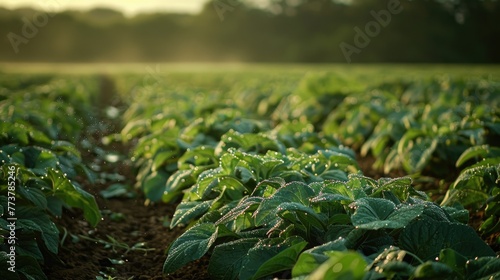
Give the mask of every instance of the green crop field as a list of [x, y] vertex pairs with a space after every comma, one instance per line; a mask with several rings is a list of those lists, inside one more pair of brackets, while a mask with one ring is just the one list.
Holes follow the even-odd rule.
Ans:
[[200, 64], [108, 64], [104, 65], [0, 64], [0, 239], [0, 266], [3, 279], [415, 279], [496, 279], [500, 274], [500, 67], [483, 65], [412, 65]]

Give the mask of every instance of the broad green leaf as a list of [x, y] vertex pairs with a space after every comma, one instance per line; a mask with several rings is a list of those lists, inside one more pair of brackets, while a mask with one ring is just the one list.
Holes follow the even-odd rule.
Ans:
[[37, 260], [42, 263], [44, 260], [44, 255], [41, 250], [40, 246], [42, 242], [36, 240], [36, 235], [35, 231], [25, 230], [22, 235], [20, 234], [16, 234], [16, 254], [20, 256], [28, 256]]
[[47, 200], [44, 193], [39, 189], [35, 187], [30, 187], [26, 185], [27, 186], [19, 186], [16, 190], [19, 194], [32, 203], [36, 206], [41, 208], [42, 209], [46, 209], [47, 207]]
[[29, 138], [33, 140], [34, 142], [42, 144], [50, 144], [52, 141], [46, 135], [44, 132], [34, 129], [28, 132]]
[[399, 155], [403, 160], [403, 168], [410, 173], [415, 173], [423, 170], [430, 160], [439, 143], [439, 139], [435, 138], [418, 138], [408, 141], [404, 141], [403, 139], [399, 142], [398, 151]]
[[362, 255], [356, 252], [340, 252], [337, 251], [333, 252], [328, 252], [329, 259], [318, 267], [318, 268], [311, 273], [308, 279], [313, 280], [333, 279], [346, 280], [350, 280], [363, 279], [365, 272], [365, 268], [367, 264]]
[[379, 186], [375, 193], [381, 192], [390, 191], [397, 196], [397, 198], [401, 201], [406, 201], [410, 195], [410, 191], [412, 188], [411, 186], [412, 182], [411, 178], [407, 177], [403, 177], [401, 178], [397, 178], [391, 179], [382, 183], [382, 182], [379, 178]]
[[450, 205], [457, 202], [465, 206], [472, 206], [476, 208], [481, 207], [490, 196], [491, 191], [494, 186], [496, 186], [496, 181], [500, 176], [500, 158], [492, 158], [480, 162], [463, 170], [453, 185], [451, 186], [441, 204], [442, 205]]
[[167, 173], [161, 170], [151, 173], [145, 180], [142, 188], [147, 198], [155, 202], [160, 200], [164, 194], [166, 186], [166, 183], [169, 177]]
[[462, 129], [458, 131], [457, 130], [457, 134], [467, 139], [467, 144], [470, 145], [480, 145], [484, 143], [485, 142], [484, 137], [486, 133], [485, 128], [477, 125], [478, 124], [472, 124], [473, 127], [468, 127], [468, 129]]
[[166, 151], [158, 152], [154, 157], [153, 161], [152, 170], [153, 172], [159, 170], [169, 159], [174, 158], [177, 156], [178, 152], [174, 150], [170, 150], [172, 151]]
[[178, 170], [168, 178], [165, 188], [165, 192], [174, 193], [179, 193], [184, 189], [194, 184], [191, 179], [191, 176], [193, 172], [193, 171], [189, 169], [187, 170]]
[[325, 230], [323, 239], [327, 241], [336, 240], [336, 239], [346, 237], [355, 227], [351, 225], [350, 224], [350, 220], [348, 216], [347, 218], [348, 220], [343, 223], [345, 224], [329, 224], [326, 231]]
[[185, 225], [195, 218], [199, 217], [208, 211], [208, 210], [214, 202], [214, 200], [208, 200], [206, 201], [184, 201], [180, 203], [177, 207], [172, 219], [170, 226], [171, 229], [179, 225]]
[[432, 261], [428, 261], [424, 263], [417, 266], [413, 274], [414, 277], [424, 279], [454, 279], [452, 278], [448, 278], [454, 276], [455, 280], [456, 275], [452, 268], [445, 264], [438, 262]]
[[407, 205], [401, 204], [396, 207], [396, 205], [388, 200], [376, 198], [362, 198], [353, 203], [353, 206], [356, 210], [351, 218], [353, 225], [359, 228], [375, 230], [382, 228], [390, 228], [395, 229], [404, 227], [414, 219], [423, 213], [424, 205], [420, 204], [414, 205]]
[[94, 227], [96, 226], [101, 219], [101, 215], [98, 207], [94, 197], [88, 193], [73, 184], [58, 171], [50, 168], [48, 170], [47, 178], [51, 181], [52, 185], [52, 195], [58, 198], [71, 207], [75, 207], [79, 208], [83, 210], [85, 219]]
[[459, 222], [466, 224], [468, 223], [469, 219], [469, 211], [463, 208], [462, 206], [458, 207], [459, 206], [453, 207], [452, 207], [445, 206], [441, 207], [448, 215], [456, 221]]
[[244, 198], [239, 202], [237, 206], [232, 209], [216, 222], [217, 225], [220, 224], [226, 223], [230, 221], [234, 220], [241, 215], [246, 212], [250, 210], [252, 207], [256, 209], [258, 205], [262, 202], [263, 198], [259, 197], [255, 197], [251, 196], [253, 197], [248, 197]]
[[346, 251], [347, 249], [344, 244], [346, 240], [342, 239], [337, 239], [337, 240], [326, 243], [307, 250], [301, 253], [297, 261], [292, 270], [292, 276], [295, 277], [303, 276], [311, 274], [317, 267], [329, 259], [326, 253], [332, 251]]
[[76, 146], [69, 142], [60, 140], [58, 141], [53, 141], [52, 143], [51, 150], [52, 150], [59, 153], [62, 152], [69, 154], [77, 158], [80, 158], [81, 156], [80, 152], [79, 151], [76, 147]]
[[500, 218], [494, 215], [491, 215], [485, 220], [484, 221], [479, 228], [479, 231], [484, 234], [493, 234], [500, 231]]
[[304, 241], [293, 245], [278, 253], [278, 254], [271, 258], [261, 265], [252, 278], [254, 280], [259, 279], [263, 277], [272, 275], [275, 273], [291, 269], [294, 265], [299, 255], [308, 243]]
[[[189, 190], [191, 191], [184, 195], [188, 195], [192, 201], [193, 200], [206, 199], [208, 195], [212, 193], [212, 191], [218, 184], [217, 177], [221, 177], [221, 168], [216, 168], [214, 169], [210, 169], [203, 172], [198, 176], [197, 183]], [[235, 181], [237, 180], [233, 178]]]
[[248, 154], [243, 154], [234, 150], [235, 149], [230, 149], [228, 152], [223, 154], [220, 159], [220, 167], [224, 174], [231, 174], [240, 163], [242, 167], [243, 166], [249, 168], [249, 164], [253, 166], [258, 166], [259, 162], [256, 157]]
[[457, 252], [455, 250], [451, 249], [447, 248], [449, 249], [445, 249], [441, 250], [439, 256], [438, 261], [448, 266], [460, 275], [464, 275], [465, 273], [465, 267], [467, 262], [467, 258], [461, 255]]
[[[213, 188], [214, 193], [224, 193], [224, 196], [230, 201], [240, 200], [247, 194], [251, 191], [241, 182], [233, 177], [229, 176], [221, 176], [215, 180], [217, 184]], [[211, 192], [207, 192], [202, 195], [203, 200], [208, 198], [210, 193]]]
[[9, 143], [15, 143], [23, 145], [28, 145], [29, 141], [28, 136], [29, 130], [26, 126], [22, 125], [18, 125], [11, 123], [6, 122], [2, 122], [1, 124], [0, 122], [0, 135], [2, 138], [6, 138], [8, 144]]
[[146, 131], [152, 122], [149, 120], [140, 119], [142, 120], [137, 120], [128, 122], [121, 132], [123, 139], [127, 139], [129, 140], [140, 135]]
[[500, 259], [497, 257], [483, 257], [476, 259], [467, 261], [466, 266], [466, 279], [475, 279], [482, 280], [497, 279], [500, 275]]
[[[239, 201], [235, 201], [227, 202], [223, 205], [219, 201], [218, 205], [213, 205], [211, 211], [209, 211], [205, 214], [199, 219], [199, 223], [207, 223], [205, 222], [215, 223], [219, 220], [225, 215], [237, 206]], [[218, 223], [220, 224], [216, 224], [219, 226], [226, 225], [224, 224]], [[215, 208], [220, 206], [221, 207], [215, 210]], [[221, 196], [217, 197], [220, 198]]]
[[338, 201], [352, 202], [353, 200], [349, 197], [339, 194], [326, 193], [322, 193], [317, 196], [311, 199], [311, 203], [320, 203], [324, 202], [326, 203], [330, 203]]
[[461, 167], [464, 163], [473, 158], [478, 158], [477, 162], [481, 159], [488, 158], [500, 157], [500, 148], [498, 147], [491, 147], [488, 145], [483, 145], [479, 146], [474, 146], [469, 148], [465, 151], [462, 154], [459, 158], [456, 163], [456, 167]]
[[241, 180], [241, 182], [245, 183], [245, 184], [251, 181], [256, 179], [254, 175], [251, 170], [250, 170], [245, 167], [239, 166], [237, 166], [234, 171], [234, 175], [237, 176], [235, 177]]
[[240, 273], [241, 267], [247, 256], [248, 251], [260, 240], [257, 238], [245, 238], [221, 244], [216, 246], [211, 256], [208, 268], [208, 272], [213, 279], [228, 280], [237, 279]]
[[243, 134], [235, 131], [230, 131], [221, 137], [221, 142], [226, 145], [218, 144], [226, 150], [230, 148], [237, 148], [247, 152], [252, 152], [259, 153], [270, 150], [278, 151], [283, 153], [285, 149], [283, 145], [275, 139], [273, 139], [266, 135], [262, 133], [256, 134], [251, 133], [247, 133]]
[[408, 252], [404, 250], [400, 250], [398, 247], [392, 246], [387, 247], [376, 257], [368, 268], [372, 271], [375, 271], [387, 277], [387, 278], [391, 278], [395, 275], [402, 277], [408, 277], [412, 275], [415, 269], [412, 265], [404, 261], [405, 258], [408, 254]]
[[385, 174], [387, 174], [391, 172], [391, 170], [397, 169], [401, 169], [403, 165], [403, 160], [398, 153], [397, 147], [396, 146], [392, 146], [387, 155], [383, 160], [383, 168]]
[[421, 201], [415, 200], [419, 204], [423, 204], [424, 206], [424, 211], [422, 215], [422, 219], [424, 220], [442, 222], [444, 221], [449, 222], [453, 222], [453, 218], [448, 215], [447, 211], [443, 208], [439, 206], [434, 203], [425, 201]]
[[23, 149], [19, 149], [19, 151], [15, 152], [11, 155], [11, 163], [14, 163], [18, 165], [25, 166], [26, 164], [26, 157], [24, 153], [20, 152]]
[[346, 183], [348, 187], [352, 192], [354, 194], [354, 198], [357, 199], [364, 197], [366, 197], [368, 192], [373, 189], [377, 189], [378, 185], [377, 181], [371, 178], [357, 174], [351, 174], [348, 176], [348, 180]]
[[84, 164], [80, 163], [78, 163], [74, 165], [74, 168], [78, 175], [79, 174], [83, 174], [88, 179], [91, 184], [94, 184], [97, 179], [97, 176], [95, 172], [94, 172]]
[[[357, 162], [354, 157], [345, 153], [329, 150], [320, 150], [317, 154], [323, 155], [328, 161], [328, 168], [332, 171], [337, 171], [336, 168], [339, 171], [343, 171], [344, 175], [343, 178], [346, 174], [344, 172], [356, 173], [359, 169], [359, 166]], [[324, 178], [327, 179], [335, 179], [333, 178]], [[321, 176], [324, 177], [324, 175]], [[325, 167], [326, 169], [326, 164]]]
[[321, 202], [344, 201], [349, 202], [355, 199], [353, 191], [352, 191], [347, 187], [346, 183], [337, 181], [327, 181], [324, 182], [320, 192], [317, 196], [311, 199], [311, 202], [316, 203]]
[[256, 186], [252, 194], [252, 196], [268, 197], [275, 193], [276, 191], [277, 190], [286, 185], [286, 183], [284, 179], [280, 177], [274, 177], [262, 181]]
[[26, 167], [30, 168], [35, 174], [40, 175], [45, 175], [48, 168], [57, 168], [58, 158], [51, 152], [47, 150], [36, 148], [28, 148], [24, 151], [26, 158]]
[[59, 232], [54, 224], [45, 213], [38, 210], [42, 215], [35, 215], [32, 211], [29, 216], [23, 219], [19, 219], [17, 222], [16, 228], [22, 229], [26, 229], [36, 231], [40, 233], [43, 240], [48, 249], [56, 255], [58, 251], [59, 236]]
[[267, 234], [269, 230], [266, 228], [257, 228], [259, 229], [255, 229], [244, 231], [238, 232], [238, 235], [242, 237], [243, 238], [261, 238], [265, 236], [267, 236]]
[[[281, 238], [267, 239], [263, 239], [260, 241], [252, 248], [248, 252], [247, 257], [243, 264], [242, 268], [239, 275], [239, 279], [244, 280], [252, 279], [262, 265], [263, 265], [269, 260], [276, 256], [281, 252], [294, 245], [305, 241], [299, 237], [293, 236], [284, 240]], [[291, 267], [293, 264], [288, 266]]]
[[286, 163], [281, 159], [266, 159], [258, 165], [255, 166], [258, 171], [257, 173], [259, 177], [257, 177], [257, 181], [262, 181], [262, 180], [274, 177], [279, 176], [281, 171], [285, 171], [287, 169], [286, 167]]
[[385, 277], [367, 278], [370, 279], [384, 279], [394, 277], [396, 276], [406, 279], [405, 277], [410, 277], [415, 272], [415, 267], [406, 262], [402, 261], [389, 261], [387, 260], [377, 266], [374, 271], [369, 272], [378, 272]]
[[449, 248], [454, 250], [458, 253], [470, 259], [477, 257], [490, 256], [495, 256], [494, 252], [477, 234], [472, 228], [466, 225], [455, 223], [433, 221], [431, 220], [420, 220], [412, 223], [404, 228], [399, 237], [399, 246], [403, 249], [415, 254], [424, 261], [433, 260], [438, 257], [441, 250]]
[[202, 147], [197, 147], [193, 149], [190, 149], [181, 156], [178, 161], [178, 166], [179, 170], [189, 169], [193, 166], [199, 167], [202, 166], [208, 166], [217, 167], [214, 165], [218, 164], [218, 158], [216, 158], [214, 154], [214, 150], [212, 147], [200, 146]]
[[217, 238], [218, 234], [218, 229], [213, 223], [205, 223], [196, 225], [189, 229], [172, 243], [168, 251], [167, 259], [165, 261], [163, 268], [163, 273], [172, 273], [190, 262], [201, 258], [210, 248]]
[[348, 232], [347, 236], [341, 238], [345, 239], [345, 245], [348, 249], [353, 250], [359, 250], [377, 252], [382, 250], [390, 246], [394, 245], [394, 238], [385, 231], [381, 230], [370, 230], [355, 228]]
[[319, 229], [324, 229], [327, 221], [327, 217], [320, 213], [316, 213], [313, 209], [306, 206], [302, 204], [294, 202], [285, 202], [278, 205], [277, 209], [276, 214], [281, 216], [282, 213], [287, 212], [293, 212], [298, 214], [299, 219], [306, 228], [309, 228], [311, 225], [316, 227]]
[[293, 182], [286, 185], [278, 190], [270, 197], [264, 200], [254, 214], [256, 221], [256, 225], [262, 225], [276, 219], [276, 214], [277, 208], [281, 203], [286, 202], [296, 202], [305, 205], [309, 205], [309, 199], [314, 196], [314, 192], [309, 186], [304, 183], [298, 182]]

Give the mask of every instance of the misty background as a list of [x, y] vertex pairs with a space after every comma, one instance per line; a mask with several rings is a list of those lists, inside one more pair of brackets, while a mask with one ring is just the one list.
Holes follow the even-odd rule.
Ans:
[[339, 45], [343, 42], [357, 48], [360, 52], [352, 53], [350, 57], [354, 63], [390, 62], [475, 63], [500, 63], [500, 2], [492, 0], [479, 1], [475, 0], [442, 1], [434, 0], [399, 0], [403, 11], [392, 15], [387, 25], [381, 26], [375, 36], [369, 36], [369, 42], [361, 48], [355, 45], [356, 27], [363, 31], [368, 23], [375, 20], [372, 13], [387, 9], [388, 2], [396, 0], [360, 0], [344, 1], [322, 0], [273, 0], [256, 2], [252, 1], [221, 0], [207, 2], [199, 13], [148, 13], [126, 16], [120, 11], [107, 8], [62, 11], [38, 10], [29, 7], [12, 9], [0, 7], [0, 62], [270, 62], [317, 63], [346, 62], [346, 57]]

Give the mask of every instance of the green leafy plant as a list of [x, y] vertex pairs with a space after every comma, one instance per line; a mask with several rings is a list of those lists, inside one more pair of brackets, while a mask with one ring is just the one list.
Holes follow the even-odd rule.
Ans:
[[[134, 86], [131, 105], [123, 117], [127, 124], [119, 138], [133, 142], [138, 184], [150, 200], [175, 203], [182, 199], [169, 223], [171, 227], [186, 225], [188, 230], [170, 246], [164, 270], [169, 273], [206, 254], [210, 255], [209, 271], [214, 279], [254, 279], [270, 277], [322, 279], [326, 278], [367, 279], [447, 278], [466, 279], [480, 275], [494, 277], [494, 253], [467, 224], [469, 219], [467, 208], [488, 197], [489, 213], [494, 213], [496, 193], [487, 188], [471, 196], [460, 196], [462, 185], [478, 186], [475, 176], [463, 176], [441, 206], [430, 202], [425, 194], [414, 189], [409, 178], [375, 180], [361, 176], [354, 150], [364, 157], [373, 155], [376, 168], [387, 173], [394, 171], [409, 174], [418, 181], [442, 179], [440, 186], [448, 186], [458, 170], [452, 165], [468, 147], [486, 144], [496, 147], [500, 133], [498, 118], [499, 85], [489, 79], [468, 79], [446, 77], [378, 79], [370, 73], [370, 82], [355, 83], [354, 76], [335, 74], [308, 75], [305, 79], [266, 77], [247, 73], [250, 78], [239, 81], [240, 76], [175, 76], [175, 83]], [[478, 269], [479, 263], [488, 263], [488, 268]], [[193, 78], [203, 86], [191, 85]], [[493, 172], [490, 165], [483, 175]], [[133, 78], [123, 83], [131, 86]], [[492, 225], [488, 232], [493, 232], [497, 226]]]
[[[468, 162], [476, 162], [463, 169], [459, 176], [450, 188], [442, 202], [441, 205], [451, 205], [459, 203], [474, 210], [484, 210], [484, 217], [479, 229], [484, 235], [490, 235], [500, 232], [500, 148], [484, 145], [470, 148], [464, 152], [456, 163], [457, 167], [463, 166]], [[495, 242], [500, 243], [500, 239]]]
[[498, 85], [490, 82], [485, 90], [483, 80], [472, 80], [467, 83], [462, 80], [445, 81], [431, 80], [422, 82], [413, 82], [402, 85], [398, 82], [368, 89], [362, 93], [358, 92], [350, 94], [334, 107], [326, 118], [322, 127], [322, 131], [336, 136], [349, 146], [360, 150], [361, 156], [366, 156], [370, 152], [375, 158], [375, 167], [383, 169], [386, 174], [393, 170], [401, 169], [410, 174], [419, 173], [426, 170], [441, 176], [449, 171], [441, 166], [448, 162], [455, 162], [463, 151], [475, 145], [492, 144], [499, 134], [498, 108]]
[[[244, 196], [254, 192], [258, 182], [275, 177], [280, 176], [288, 182], [295, 181], [312, 182], [326, 180], [347, 180], [347, 173], [355, 173], [358, 169], [356, 161], [350, 156], [347, 149], [345, 154], [339, 151], [321, 150], [311, 156], [291, 150], [285, 154], [273, 151], [269, 151], [264, 155], [251, 154], [240, 151], [232, 147], [221, 155], [219, 167], [206, 170], [200, 174], [195, 182], [185, 193], [183, 201], [177, 208], [172, 220], [171, 227], [181, 224], [185, 224], [204, 214], [211, 216], [211, 211], [238, 200]], [[181, 170], [172, 176], [167, 183], [167, 196], [174, 192], [178, 192], [185, 187], [185, 182], [191, 182], [191, 180], [180, 181], [177, 176], [183, 176], [195, 168], [186, 171]]]
[[458, 265], [462, 271], [455, 274], [465, 278], [465, 263], [443, 263], [435, 261], [443, 250], [452, 250], [467, 259], [495, 256], [494, 252], [477, 235], [473, 229], [462, 223], [469, 216], [466, 210], [449, 207], [442, 208], [428, 201], [424, 194], [413, 189], [409, 178], [373, 180], [359, 175], [350, 175], [347, 181], [325, 181], [309, 183], [295, 182], [286, 183], [283, 178], [271, 178], [260, 182], [251, 194], [241, 197], [238, 201], [227, 204], [189, 229], [170, 246], [164, 268], [164, 273], [171, 273], [191, 261], [211, 252], [209, 271], [212, 276], [218, 279], [256, 279], [291, 271], [293, 277], [307, 276], [317, 280], [323, 277], [352, 277], [357, 280], [368, 275], [376, 278], [397, 275], [415, 277], [419, 275], [427, 276], [444, 275]]
[[2, 244], [0, 248], [1, 267], [6, 271], [13, 266], [5, 267], [15, 254], [15, 273], [8, 273], [5, 279], [47, 279], [40, 267], [47, 259], [57, 259], [59, 240], [59, 231], [54, 221], [63, 214], [63, 208], [77, 208], [82, 209], [86, 220], [95, 227], [102, 217], [93, 196], [82, 189], [75, 179], [84, 177], [92, 183], [95, 179], [95, 175], [82, 161], [81, 155], [75, 145], [91, 115], [86, 112], [90, 107], [91, 96], [83, 85], [69, 79], [34, 80], [48, 82], [43, 84], [30, 83], [30, 91], [12, 86], [8, 96], [0, 98], [0, 108], [6, 112], [0, 118], [0, 228]]

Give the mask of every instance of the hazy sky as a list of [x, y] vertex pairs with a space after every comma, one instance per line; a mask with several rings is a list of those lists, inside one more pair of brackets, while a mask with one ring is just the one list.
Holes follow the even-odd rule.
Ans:
[[108, 7], [120, 10], [127, 15], [134, 15], [141, 12], [162, 12], [167, 11], [194, 13], [199, 12], [205, 2], [210, 0], [0, 0], [0, 6], [11, 8], [24, 7], [29, 6], [35, 8], [53, 11], [55, 10], [76, 9], [90, 9], [96, 7]]

